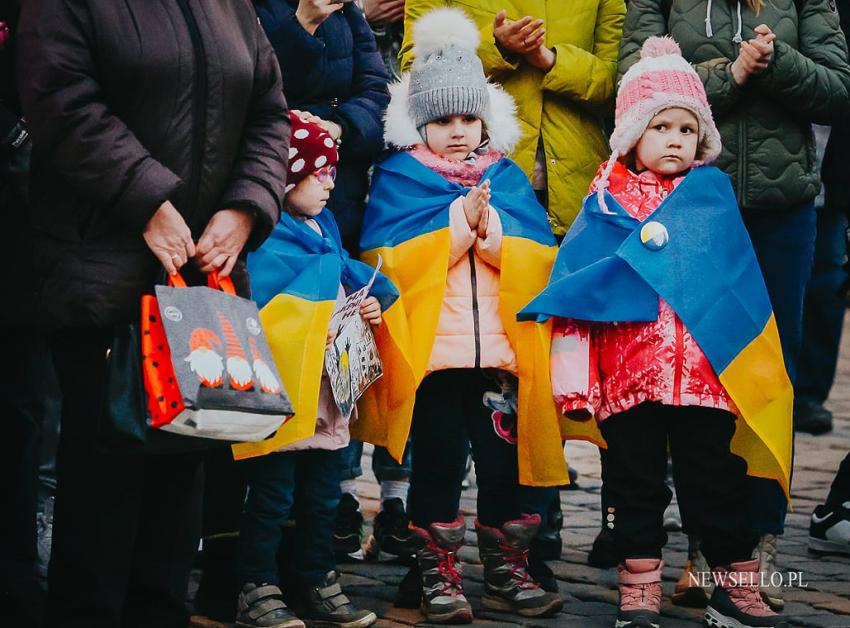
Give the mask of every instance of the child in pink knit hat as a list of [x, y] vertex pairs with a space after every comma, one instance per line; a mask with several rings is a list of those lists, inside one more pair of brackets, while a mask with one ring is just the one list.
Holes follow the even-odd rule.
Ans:
[[[673, 459], [675, 484], [685, 527], [702, 537], [702, 549], [712, 572], [692, 575], [705, 579], [704, 589], [716, 584], [705, 615], [710, 626], [787, 626], [762, 600], [759, 593], [759, 564], [750, 557], [756, 541], [750, 527], [746, 477], [751, 450], [738, 439], [746, 431], [770, 442], [772, 428], [751, 423], [750, 406], [740, 411], [738, 389], [719, 375], [759, 333], [776, 341], [767, 294], [727, 176], [715, 168], [701, 167], [718, 157], [721, 144], [701, 80], [670, 37], [651, 37], [645, 42], [640, 59], [623, 77], [616, 103], [616, 127], [611, 138], [612, 156], [600, 168], [581, 213], [564, 241], [548, 287], [520, 316], [555, 317], [551, 369], [555, 398], [567, 418], [580, 421], [594, 417], [607, 444], [602, 473], [606, 494], [605, 525], [613, 535], [620, 562], [618, 569], [620, 601], [616, 627], [659, 627], [662, 590], [662, 549], [666, 541], [661, 517], [671, 497], [666, 481], [668, 448]], [[787, 400], [773, 397], [788, 382], [779, 350], [763, 355], [757, 365], [766, 379], [750, 382], [775, 409]], [[752, 322], [756, 332], [744, 337], [734, 331]], [[767, 323], [753, 313], [762, 312]]]

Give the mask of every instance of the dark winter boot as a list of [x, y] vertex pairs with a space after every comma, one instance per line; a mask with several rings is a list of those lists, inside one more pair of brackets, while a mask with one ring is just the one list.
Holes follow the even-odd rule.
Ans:
[[364, 628], [373, 624], [378, 620], [375, 612], [357, 609], [343, 592], [337, 581], [339, 577], [335, 571], [330, 571], [317, 587], [309, 588], [306, 593], [306, 598], [300, 610], [299, 615], [309, 626], [332, 626], [342, 628]]
[[393, 498], [383, 502], [381, 510], [376, 516], [373, 523], [373, 533], [367, 544], [365, 554], [368, 558], [376, 560], [381, 558], [383, 552], [404, 559], [410, 559], [416, 551], [417, 544], [409, 527], [409, 519], [402, 500], [398, 498]]
[[419, 544], [416, 556], [422, 581], [422, 591], [421, 610], [428, 622], [446, 624], [472, 623], [473, 617], [472, 609], [463, 592], [462, 574], [457, 559], [457, 551], [463, 544], [465, 532], [465, 521], [461, 515], [452, 523], [434, 523], [429, 526], [429, 530], [410, 526]]
[[483, 525], [476, 521], [475, 526], [478, 534], [479, 552], [484, 568], [485, 593], [482, 597], [482, 606], [489, 609], [510, 612], [530, 617], [548, 616], [557, 613], [562, 607], [562, 601], [559, 595], [543, 590], [538, 583], [528, 574], [528, 550], [530, 542], [536, 535], [540, 522], [540, 515], [525, 515], [520, 519], [506, 522], [501, 530]]

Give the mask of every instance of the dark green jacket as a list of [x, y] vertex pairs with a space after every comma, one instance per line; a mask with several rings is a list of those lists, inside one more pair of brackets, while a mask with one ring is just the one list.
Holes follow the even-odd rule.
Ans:
[[[834, 0], [767, 0], [757, 16], [742, 2], [740, 37], [746, 40], [755, 36], [752, 28], [764, 22], [777, 34], [772, 62], [768, 69], [740, 87], [733, 81], [730, 68], [738, 53], [738, 3], [734, 0], [630, 0], [619, 57], [619, 73], [623, 73], [639, 59], [639, 48], [648, 36], [670, 34], [679, 44], [685, 58], [693, 64], [703, 81], [724, 148], [715, 164], [731, 175], [741, 209], [778, 210], [795, 207], [810, 201], [818, 194], [819, 184], [811, 123], [829, 125], [850, 113], [850, 68], [845, 38], [840, 28]], [[706, 19], [710, 7], [710, 32]]]

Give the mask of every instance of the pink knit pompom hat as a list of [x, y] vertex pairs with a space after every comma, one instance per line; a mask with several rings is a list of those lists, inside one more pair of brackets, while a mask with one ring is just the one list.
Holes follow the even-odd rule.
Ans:
[[622, 78], [617, 95], [615, 115], [615, 128], [610, 138], [612, 153], [605, 171], [597, 184], [597, 191], [599, 195], [607, 185], [608, 176], [617, 159], [629, 153], [636, 145], [653, 117], [667, 108], [682, 108], [690, 111], [697, 117], [699, 125], [699, 141], [695, 165], [710, 163], [720, 154], [721, 140], [712, 116], [703, 84], [693, 67], [682, 57], [679, 45], [672, 38], [655, 36], [647, 39], [641, 48], [641, 59], [630, 68]]

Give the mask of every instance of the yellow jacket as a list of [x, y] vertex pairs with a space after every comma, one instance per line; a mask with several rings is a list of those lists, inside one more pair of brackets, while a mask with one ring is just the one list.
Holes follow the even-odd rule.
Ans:
[[[591, 180], [609, 152], [603, 128], [602, 118], [610, 112], [614, 94], [618, 52], [626, 9], [624, 0], [407, 0], [405, 4], [405, 37], [400, 53], [403, 70], [409, 70], [413, 60], [411, 28], [416, 19], [434, 8], [452, 6], [465, 10], [481, 29], [481, 44], [478, 51], [488, 77], [501, 84], [516, 101], [522, 136], [511, 156], [528, 176], [532, 174], [539, 137], [544, 143], [548, 179], [548, 202], [550, 221], [554, 234], [564, 234], [578, 212]], [[512, 62], [504, 58], [495, 45], [492, 28], [495, 15], [504, 8], [509, 19], [517, 20], [526, 15], [543, 19], [546, 32], [546, 45], [556, 51], [556, 64], [547, 74], [521, 61]]]

